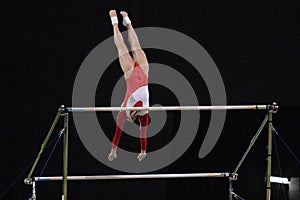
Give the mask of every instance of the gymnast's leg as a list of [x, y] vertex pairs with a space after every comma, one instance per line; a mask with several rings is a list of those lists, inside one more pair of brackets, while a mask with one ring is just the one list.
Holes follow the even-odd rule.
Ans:
[[118, 19], [116, 15], [116, 11], [115, 10], [111, 10], [109, 13], [109, 15], [110, 15], [113, 28], [114, 36], [114, 42], [118, 50], [119, 60], [121, 67], [124, 73], [126, 73], [134, 67], [134, 61], [132, 57], [130, 55], [127, 47], [125, 43], [124, 42], [122, 35], [119, 30], [118, 25]]
[[144, 52], [141, 47], [137, 36], [132, 25], [131, 21], [128, 16], [128, 15], [125, 11], [121, 11], [120, 14], [122, 15], [123, 19], [123, 25], [127, 27], [128, 31], [128, 40], [130, 44], [134, 59], [137, 64], [140, 65], [143, 70], [148, 77], [148, 75], [149, 67], [147, 58]]

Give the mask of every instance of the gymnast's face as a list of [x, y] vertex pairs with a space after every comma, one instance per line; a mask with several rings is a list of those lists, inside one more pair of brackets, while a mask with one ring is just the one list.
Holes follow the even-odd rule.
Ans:
[[130, 119], [131, 118], [127, 118], [127, 121], [132, 122], [134, 122], [136, 120], [137, 116], [135, 115], [130, 117], [132, 118]]

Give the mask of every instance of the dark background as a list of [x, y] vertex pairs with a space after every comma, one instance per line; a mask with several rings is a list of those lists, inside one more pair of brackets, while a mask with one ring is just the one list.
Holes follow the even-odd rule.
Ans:
[[[298, 156], [300, 156], [300, 139], [298, 127], [300, 110], [299, 49], [300, 42], [299, 1], [266, 1], [244, 0], [234, 1], [172, 0], [131, 1], [117, 0], [103, 1], [99, 0], [31, 1], [11, 0], [13, 1], [1, 1], [1, 82], [1, 131], [1, 144], [0, 193], [4, 192], [17, 177], [34, 159], [38, 152], [58, 108], [62, 104], [71, 105], [72, 90], [77, 71], [84, 59], [93, 48], [113, 34], [108, 13], [111, 8], [128, 10], [135, 27], [163, 27], [173, 29], [188, 35], [201, 44], [213, 58], [221, 73], [226, 87], [228, 104], [269, 104], [276, 100], [280, 106], [280, 110], [274, 117], [274, 126]], [[227, 181], [222, 179], [173, 179], [173, 180], [69, 182], [69, 199], [183, 199], [191, 197], [202, 199], [227, 199]], [[227, 117], [225, 126], [220, 139], [211, 153], [203, 159], [198, 159], [198, 152], [208, 124], [209, 112], [202, 113], [201, 127], [196, 139], [186, 153], [170, 166], [154, 173], [208, 172], [233, 171], [255, 132], [258, 128], [266, 113], [258, 111], [229, 111]], [[265, 199], [265, 185], [267, 133], [265, 129], [239, 171], [239, 178], [234, 184], [235, 192], [246, 199]], [[122, 174], [101, 164], [88, 153], [78, 137], [73, 123], [71, 123], [69, 173], [73, 175]], [[156, 62], [169, 65], [183, 73], [192, 84], [201, 103], [206, 105], [210, 103], [207, 91], [202, 79], [181, 68], [189, 65], [186, 61], [168, 53], [152, 50], [146, 50], [150, 62]], [[300, 177], [300, 167], [279, 141], [276, 138], [278, 156], [274, 148], [273, 167], [273, 175], [292, 177]], [[61, 199], [61, 184], [52, 182], [38, 184], [38, 199]], [[30, 187], [23, 184], [25, 173], [2, 199], [26, 199], [30, 194]], [[62, 149], [61, 141], [43, 175], [61, 175]], [[171, 105], [177, 101], [173, 98], [168, 101], [158, 98], [167, 94], [163, 87], [150, 85], [151, 104], [164, 101], [162, 105]], [[107, 74], [103, 80], [109, 89], [122, 73], [116, 61], [108, 70], [115, 75], [113, 79]], [[162, 146], [172, 138], [171, 134], [168, 139], [161, 136], [149, 141], [149, 151]], [[272, 199], [285, 199], [286, 189], [273, 184]], [[110, 100], [109, 91], [103, 94], [99, 89], [96, 103], [109, 105]], [[170, 121], [165, 130], [170, 134], [174, 123], [171, 119], [178, 120], [178, 114], [170, 112], [168, 117]], [[106, 133], [112, 138], [114, 126], [114, 120], [108, 120], [106, 127], [110, 133]], [[34, 174], [38, 175], [49, 153], [48, 149]], [[128, 141], [139, 142], [123, 136], [121, 145], [126, 146]]]

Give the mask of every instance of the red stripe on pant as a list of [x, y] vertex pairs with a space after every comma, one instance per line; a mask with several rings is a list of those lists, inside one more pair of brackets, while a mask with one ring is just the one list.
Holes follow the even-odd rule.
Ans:
[[[111, 146], [115, 149], [117, 148], [122, 134], [125, 122], [126, 122], [127, 118], [125, 111], [122, 111], [118, 113], [117, 120], [116, 128], [114, 137], [112, 143], [113, 146]], [[140, 141], [141, 149], [142, 151], [146, 151], [147, 147], [147, 137], [146, 135], [149, 121], [148, 118], [148, 113], [146, 113], [146, 114], [142, 116], [138, 116], [138, 117], [140, 124]], [[142, 102], [140, 101], [133, 106], [136, 107], [142, 107]]]

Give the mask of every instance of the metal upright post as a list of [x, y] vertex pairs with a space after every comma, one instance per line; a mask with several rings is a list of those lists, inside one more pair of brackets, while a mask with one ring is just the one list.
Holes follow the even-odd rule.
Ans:
[[65, 112], [67, 113], [64, 113], [64, 136], [63, 153], [63, 193], [62, 200], [67, 200], [67, 184], [68, 166], [68, 139], [69, 131], [68, 127], [69, 117], [69, 113]]
[[267, 170], [266, 177], [267, 181], [266, 190], [266, 200], [271, 200], [271, 185], [270, 178], [271, 174], [272, 160], [272, 125], [273, 110], [269, 110], [268, 117], [268, 145], [267, 150], [268, 148], [267, 163]]
[[266, 200], [271, 200], [271, 181], [270, 181], [272, 166], [272, 149], [273, 125], [272, 121], [273, 119], [273, 113], [277, 113], [279, 107], [276, 102], [273, 102], [273, 104], [268, 106], [268, 145], [267, 149], [268, 149], [267, 161], [267, 165], [266, 182]]
[[31, 200], [36, 200], [36, 183], [34, 180], [32, 183], [32, 195], [30, 199]]
[[229, 200], [233, 200], [232, 195], [233, 197], [233, 191], [232, 182], [233, 178], [231, 177], [229, 177]]

